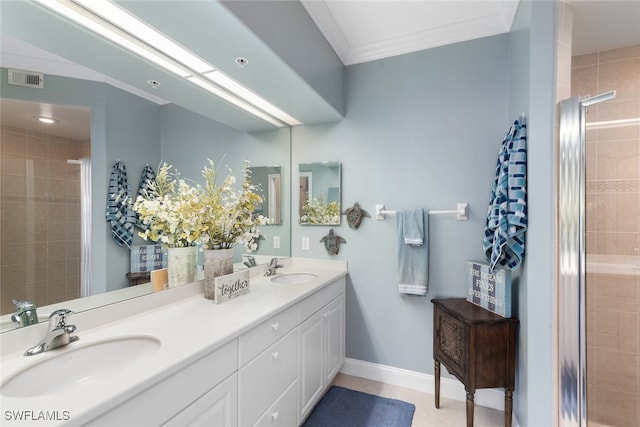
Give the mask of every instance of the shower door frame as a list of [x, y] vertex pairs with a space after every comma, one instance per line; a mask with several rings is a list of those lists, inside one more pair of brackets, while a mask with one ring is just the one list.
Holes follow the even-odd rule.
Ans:
[[575, 96], [560, 102], [559, 155], [558, 230], [558, 335], [559, 427], [587, 427], [586, 370], [586, 255], [585, 176], [585, 138], [586, 130], [585, 107], [615, 98], [615, 90], [582, 100]]

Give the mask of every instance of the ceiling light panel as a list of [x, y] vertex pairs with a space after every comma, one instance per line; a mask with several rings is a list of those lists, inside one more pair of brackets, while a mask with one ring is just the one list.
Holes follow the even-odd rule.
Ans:
[[277, 127], [284, 127], [283, 123], [279, 121], [255, 107], [231, 95], [215, 85], [197, 76], [191, 76], [186, 79], [198, 86], [244, 110], [272, 124]]
[[112, 26], [107, 27], [104, 22], [97, 21], [96, 18], [83, 9], [68, 1], [64, 2], [53, 0], [34, 0], [38, 3], [54, 11], [93, 32], [146, 59], [171, 72], [182, 77], [186, 77], [192, 73], [176, 64], [153, 52], [130, 37], [125, 33], [118, 29]]
[[243, 99], [249, 102], [257, 107], [291, 126], [299, 125], [302, 123], [284, 112], [234, 80], [219, 71], [214, 71], [204, 74], [207, 78], [219, 85], [229, 90]]
[[91, 0], [72, 0], [88, 10], [117, 26], [146, 43], [150, 46], [160, 51], [197, 72], [202, 73], [213, 70], [213, 66], [202, 60], [187, 50], [148, 25], [135, 17], [112, 2]]

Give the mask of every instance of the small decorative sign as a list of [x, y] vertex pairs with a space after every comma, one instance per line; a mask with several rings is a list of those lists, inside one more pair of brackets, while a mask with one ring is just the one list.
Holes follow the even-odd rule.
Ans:
[[247, 269], [230, 274], [214, 278], [215, 294], [214, 302], [217, 304], [223, 303], [237, 297], [248, 293], [250, 289], [249, 287], [250, 275], [249, 270]]
[[511, 304], [512, 300], [511, 289], [511, 271], [503, 269], [497, 269], [492, 272], [486, 264], [475, 262], [468, 262], [468, 284], [467, 301], [484, 308], [503, 317], [511, 317]]
[[168, 257], [167, 250], [160, 245], [139, 245], [135, 246], [131, 246], [131, 264], [130, 268], [132, 273], [145, 272], [149, 272], [154, 270], [166, 268], [167, 266], [167, 261]]

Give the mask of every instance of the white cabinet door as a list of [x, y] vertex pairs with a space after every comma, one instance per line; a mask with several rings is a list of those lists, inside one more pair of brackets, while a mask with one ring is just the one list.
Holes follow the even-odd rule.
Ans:
[[326, 360], [324, 364], [325, 385], [327, 386], [332, 382], [344, 363], [345, 359], [345, 312], [344, 295], [342, 295], [327, 306], [324, 316], [326, 327], [326, 343], [325, 354]]
[[301, 324], [298, 328], [299, 338], [299, 370], [298, 374], [299, 388], [299, 403], [300, 415], [299, 422], [303, 420], [308, 414], [324, 389], [324, 377], [323, 360], [325, 328], [324, 319], [324, 311], [321, 310]]
[[166, 423], [165, 426], [171, 426], [180, 427], [185, 426], [194, 427], [198, 426], [209, 427], [235, 427], [237, 424], [238, 404], [237, 399], [237, 375], [235, 373], [194, 402]]
[[299, 383], [300, 415], [299, 422], [303, 421], [320, 398], [325, 389], [329, 386], [344, 363], [345, 357], [345, 314], [344, 293], [324, 307], [300, 325], [298, 329], [299, 333], [300, 356], [298, 377]]

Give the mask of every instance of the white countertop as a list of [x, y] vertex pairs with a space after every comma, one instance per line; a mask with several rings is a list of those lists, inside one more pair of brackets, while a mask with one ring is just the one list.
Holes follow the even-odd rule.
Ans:
[[[2, 356], [1, 378], [3, 383], [17, 373], [47, 359], [102, 340], [120, 337], [146, 335], [158, 338], [161, 342], [160, 348], [142, 361], [95, 380], [92, 384], [75, 385], [54, 394], [23, 398], [0, 396], [3, 425], [10, 425], [4, 412], [17, 410], [36, 411], [69, 411], [69, 421], [66, 425], [80, 424], [128, 399], [237, 337], [247, 330], [299, 301], [339, 278], [347, 275], [347, 262], [292, 258], [283, 260], [285, 266], [277, 273], [284, 274], [295, 272], [313, 273], [318, 277], [302, 284], [287, 284], [271, 282], [268, 277], [252, 277], [249, 293], [219, 305], [203, 298], [201, 293], [127, 317], [116, 320], [88, 329], [83, 326], [82, 312], [71, 320], [78, 328], [75, 334], [81, 339], [65, 347], [29, 357], [22, 356], [22, 352], [37, 343], [26, 340], [20, 351]], [[118, 303], [108, 307], [112, 320], [120, 317]], [[3, 345], [4, 333], [0, 337], [0, 346]], [[25, 421], [13, 425], [30, 425]], [[34, 421], [35, 425], [45, 425], [40, 421]]]

